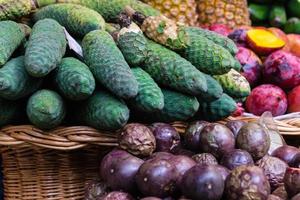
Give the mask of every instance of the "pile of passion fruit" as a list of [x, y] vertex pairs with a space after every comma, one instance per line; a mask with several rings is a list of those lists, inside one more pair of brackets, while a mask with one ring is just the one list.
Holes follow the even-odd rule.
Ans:
[[191, 122], [183, 134], [179, 134], [173, 126], [163, 123], [155, 123], [148, 126], [136, 123], [128, 124], [123, 130], [119, 137], [119, 147], [109, 152], [102, 158], [99, 170], [100, 174], [100, 180], [93, 180], [86, 184], [85, 200], [131, 200], [135, 199], [148, 200], [171, 200], [176, 199], [185, 200], [189, 199], [194, 200], [289, 200], [300, 200], [300, 150], [296, 147], [287, 145], [282, 138], [282, 145], [277, 146], [272, 145], [272, 138], [265, 126], [255, 122], [247, 123], [240, 121], [231, 121], [224, 125], [217, 123], [211, 123], [203, 121]]

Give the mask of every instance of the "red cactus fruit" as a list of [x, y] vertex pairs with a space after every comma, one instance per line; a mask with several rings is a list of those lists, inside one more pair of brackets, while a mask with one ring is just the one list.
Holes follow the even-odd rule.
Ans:
[[235, 57], [241, 63], [242, 67], [242, 72], [241, 74], [247, 79], [251, 86], [253, 86], [257, 85], [261, 78], [261, 73], [262, 63], [260, 59], [254, 52], [249, 49], [242, 47], [238, 47], [239, 50]]
[[300, 112], [300, 84], [299, 86], [295, 87], [288, 95], [288, 112]]
[[228, 36], [232, 31], [229, 27], [223, 24], [214, 24], [209, 26], [209, 30], [210, 30], [225, 36]]
[[264, 63], [263, 71], [263, 75], [266, 81], [270, 83], [272, 83], [281, 87], [281, 88], [288, 89], [292, 88], [300, 84], [300, 59], [292, 54], [281, 50], [280, 50], [273, 53], [268, 56]]
[[256, 115], [260, 115], [264, 113], [265, 111], [269, 111], [271, 112], [273, 116], [277, 116], [282, 115], [286, 112], [287, 108], [287, 99], [286, 95], [282, 89], [274, 85], [269, 84], [265, 84], [257, 87], [252, 90], [251, 94], [247, 97], [246, 104], [246, 109], [250, 112]]

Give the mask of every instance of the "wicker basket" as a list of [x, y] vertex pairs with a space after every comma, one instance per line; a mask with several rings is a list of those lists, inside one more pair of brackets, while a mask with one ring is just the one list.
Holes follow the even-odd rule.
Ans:
[[[43, 200], [47, 199], [52, 200], [82, 200], [84, 197], [84, 185], [87, 180], [96, 179], [98, 175], [98, 167], [101, 157], [109, 150], [117, 145], [117, 141], [116, 134], [109, 134], [104, 132], [100, 132], [92, 128], [82, 126], [59, 128], [47, 133], [28, 125], [29, 126], [14, 126], [6, 127], [0, 130], [0, 143], [3, 162], [4, 190], [5, 200]], [[295, 137], [293, 141], [300, 138], [300, 113], [296, 113], [275, 119], [275, 122], [283, 135]], [[176, 122], [172, 124], [179, 132], [183, 134], [187, 124], [180, 122]], [[250, 121], [257, 120], [257, 117], [240, 117], [239, 119], [246, 121]], [[235, 118], [229, 118], [220, 123], [224, 123]]]

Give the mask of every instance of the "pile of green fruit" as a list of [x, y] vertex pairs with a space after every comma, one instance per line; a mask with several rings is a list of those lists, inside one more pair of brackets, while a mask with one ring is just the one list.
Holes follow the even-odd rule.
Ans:
[[287, 33], [295, 33], [300, 34], [300, 1], [298, 0], [260, 0], [249, 0], [249, 11], [251, 15], [251, 18], [253, 25], [262, 26], [269, 26], [281, 28]]
[[[24, 0], [17, 3], [9, 1], [0, 2], [0, 36], [0, 110], [1, 114], [0, 121], [1, 126], [11, 123], [30, 123], [42, 129], [51, 129], [63, 124], [81, 124], [91, 126], [103, 130], [115, 130], [121, 128], [131, 119], [135, 120], [158, 121], [169, 122], [179, 120], [188, 120], [194, 118], [209, 120], [220, 120], [232, 114], [237, 108], [236, 101], [249, 95], [250, 91], [249, 83], [239, 72], [241, 65], [234, 57], [238, 50], [233, 41], [223, 36], [210, 31], [199, 28], [187, 27], [178, 27], [179, 34], [173, 38], [174, 32], [170, 32], [174, 22], [155, 12], [156, 10], [138, 1], [111, 0], [106, 2], [98, 1], [79, 1], [81, 5], [65, 3], [49, 5], [39, 9], [30, 16], [25, 25], [7, 19], [16, 19], [26, 13], [24, 9], [31, 11], [31, 7], [21, 7], [28, 1]], [[138, 15], [144, 19], [144, 23], [125, 11], [127, 4], [139, 11]], [[67, 48], [68, 44], [73, 49], [74, 44], [79, 46], [76, 51]], [[116, 24], [109, 24], [105, 22], [113, 22]], [[147, 24], [148, 30], [143, 28]], [[74, 37], [75, 41], [68, 33]]]
[[247, 123], [242, 121], [228, 121], [225, 125], [203, 121], [195, 121], [189, 124], [184, 133], [179, 134], [173, 126], [163, 123], [154, 123], [148, 126], [136, 123], [128, 124], [121, 132], [119, 139], [119, 147], [107, 153], [102, 159], [99, 168], [99, 180], [93, 180], [87, 184], [85, 196], [85, 200], [132, 200], [136, 199], [147, 200], [219, 200], [223, 199], [230, 200], [286, 200], [290, 199], [295, 200], [299, 199], [300, 193], [300, 150], [296, 147], [285, 145], [284, 139], [275, 139], [273, 133], [262, 124], [254, 122]]

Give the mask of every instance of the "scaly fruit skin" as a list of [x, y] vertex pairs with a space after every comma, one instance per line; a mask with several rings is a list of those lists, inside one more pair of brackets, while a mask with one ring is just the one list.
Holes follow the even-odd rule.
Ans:
[[137, 80], [139, 84], [139, 90], [138, 94], [132, 101], [132, 105], [142, 111], [147, 112], [153, 112], [159, 110], [161, 110], [164, 106], [164, 97], [162, 92], [158, 85], [156, 84], [149, 74], [140, 68], [133, 68], [132, 71]]
[[208, 30], [197, 27], [186, 27], [187, 28], [184, 28], [190, 32], [194, 32], [194, 34], [198, 34], [206, 38], [223, 47], [229, 51], [233, 56], [238, 52], [238, 48], [237, 47], [233, 41], [227, 37], [217, 33], [213, 31]]
[[78, 105], [79, 110], [76, 112], [79, 119], [84, 122], [88, 125], [98, 129], [105, 130], [116, 130], [124, 126], [127, 122], [129, 118], [129, 110], [126, 105], [123, 101], [118, 99], [112, 95], [104, 91], [96, 91], [92, 96], [79, 106]]
[[14, 101], [5, 100], [0, 98], [0, 113], [1, 111], [0, 120], [0, 126], [6, 125], [12, 121], [14, 119], [18, 112], [19, 108], [20, 107], [18, 103]]
[[89, 69], [85, 64], [78, 60], [74, 58], [68, 57], [70, 58], [64, 58], [55, 73], [55, 82], [60, 92], [68, 99], [77, 101], [78, 100], [82, 100], [87, 98], [92, 95], [92, 94], [95, 89], [95, 80], [92, 74]]
[[161, 11], [162, 14], [171, 19], [178, 22], [191, 26], [196, 26], [198, 23], [198, 14], [196, 10], [197, 5], [195, 0], [184, 0], [180, 1], [172, 0], [163, 0], [165, 1], [157, 0], [143, 0], [144, 2]]
[[63, 100], [56, 92], [49, 90], [44, 89], [38, 91], [31, 96], [28, 101], [26, 110], [27, 114], [28, 117], [32, 124], [33, 124], [39, 128], [46, 129], [51, 129], [57, 127], [63, 120], [65, 116], [66, 110]]
[[50, 4], [59, 3], [67, 3], [80, 4], [96, 11], [103, 16], [106, 21], [109, 22], [116, 20], [119, 14], [124, 10], [126, 6], [129, 6], [147, 16], [154, 16], [159, 15], [160, 12], [154, 8], [146, 4], [136, 0], [58, 0], [50, 2], [43, 2], [43, 0], [38, 0], [38, 1], [39, 6], [45, 6]]
[[25, 54], [25, 64], [27, 72], [32, 76], [37, 77], [43, 77], [50, 73], [54, 69], [55, 69], [60, 62], [65, 53], [67, 44], [65, 34], [63, 28], [59, 23], [52, 19], [44, 19], [37, 22], [34, 26], [30, 37], [27, 46]]
[[222, 119], [227, 117], [233, 113], [237, 108], [237, 105], [235, 101], [229, 96], [225, 93], [223, 93], [221, 97], [218, 99], [214, 101], [210, 102], [202, 102], [204, 101], [199, 102], [200, 104], [199, 111], [198, 115], [206, 120], [213, 121], [221, 120]]
[[22, 31], [20, 27], [16, 22], [10, 21], [1, 21], [0, 24], [0, 67], [5, 64], [13, 53], [21, 43], [25, 37], [25, 35]]
[[80, 5], [72, 4], [67, 4], [61, 3], [63, 4], [58, 4], [50, 5], [40, 9], [35, 13], [34, 17], [36, 21], [47, 18], [51, 18], [54, 19], [67, 29], [72, 35], [82, 37], [91, 31], [100, 29], [104, 29], [105, 24], [104, 20], [100, 14], [93, 10]]
[[27, 15], [35, 8], [34, 1], [28, 0], [17, 0], [19, 1], [13, 0], [0, 0], [0, 21], [3, 20], [16, 19], [25, 15]]
[[204, 92], [197, 96], [200, 101], [209, 102], [213, 101], [221, 97], [223, 93], [223, 89], [219, 82], [215, 80], [212, 76], [205, 74], [204, 74], [206, 79], [207, 87], [207, 92]]
[[174, 52], [158, 44], [148, 40], [148, 51], [147, 58], [142, 66], [145, 71], [149, 73], [154, 80], [158, 83], [165, 86], [181, 92], [193, 95], [198, 95], [202, 93], [207, 91], [207, 86], [205, 77], [203, 73], [199, 71], [189, 62]]
[[228, 73], [221, 75], [217, 75], [213, 77], [223, 86], [224, 92], [228, 94], [233, 97], [237, 98], [241, 98], [246, 97], [250, 94], [251, 90], [250, 84], [249, 83], [245, 77], [243, 76], [238, 72], [233, 69], [231, 69]]
[[4, 99], [12, 100], [16, 100], [20, 98], [24, 97], [34, 92], [41, 86], [43, 80], [29, 76], [25, 68], [24, 61], [24, 56], [20, 56], [20, 57], [12, 59], [5, 64], [1, 69], [0, 67], [0, 97]]
[[199, 19], [199, 23], [203, 25], [220, 24], [225, 24], [229, 26], [231, 28], [237, 28], [238, 26], [247, 25], [251, 25], [248, 8], [246, 0], [210, 0], [212, 1], [204, 0], [199, 0], [198, 3]]
[[84, 59], [94, 76], [96, 80], [100, 82], [104, 86], [117, 96], [121, 98], [127, 99], [132, 98], [136, 96], [138, 92], [138, 83], [131, 71], [129, 66], [125, 60], [121, 52], [116, 45], [112, 37], [106, 32], [102, 30], [97, 30], [91, 32], [84, 37], [82, 44]]
[[185, 121], [194, 116], [198, 110], [199, 106], [199, 103], [196, 97], [185, 95], [181, 93], [165, 89], [162, 89], [162, 90], [164, 97], [164, 104], [165, 104], [162, 110], [155, 113], [154, 114], [155, 118], [153, 118], [157, 121], [167, 122], [180, 121]]
[[141, 30], [143, 31], [146, 36], [160, 44], [169, 47], [169, 48], [175, 50], [185, 49], [188, 42], [188, 38], [182, 25], [177, 24], [176, 22], [162, 15], [158, 15], [160, 16], [154, 16], [146, 17], [141, 26]]
[[182, 53], [183, 57], [189, 61], [200, 70], [207, 74], [216, 75], [227, 73], [231, 68], [235, 68], [239, 71], [239, 66], [236, 65], [236, 61], [229, 51], [222, 47], [216, 44], [212, 41], [198, 34], [191, 30], [187, 29], [189, 39], [189, 43], [186, 49], [184, 49]]
[[106, 21], [114, 21], [118, 16], [124, 10], [126, 6], [130, 6], [134, 9], [138, 11], [147, 16], [158, 15], [159, 11], [155, 9], [150, 6], [139, 1], [133, 0], [85, 0], [81, 0], [81, 4], [92, 9], [93, 9], [98, 12], [104, 17]]
[[124, 56], [127, 62], [131, 65], [140, 65], [146, 59], [147, 53], [147, 40], [143, 34], [143, 33], [136, 24], [132, 23], [128, 28], [125, 27], [121, 29], [118, 35], [117, 43], [119, 48]]

